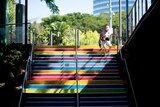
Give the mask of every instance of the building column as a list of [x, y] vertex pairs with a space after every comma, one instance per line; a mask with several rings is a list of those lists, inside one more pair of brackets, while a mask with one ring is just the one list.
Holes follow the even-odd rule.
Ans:
[[7, 0], [1, 0], [0, 7], [0, 43], [5, 43], [5, 45], [7, 41], [6, 32], [6, 24], [5, 26], [7, 19], [6, 21], [7, 17], [7, 12], [6, 14], [7, 10]]
[[25, 7], [23, 4], [17, 4], [16, 7], [16, 42], [19, 43], [25, 44], [25, 23], [24, 25], [25, 21], [25, 9], [24, 11]]
[[27, 44], [28, 38], [28, 0], [25, 0], [25, 44]]

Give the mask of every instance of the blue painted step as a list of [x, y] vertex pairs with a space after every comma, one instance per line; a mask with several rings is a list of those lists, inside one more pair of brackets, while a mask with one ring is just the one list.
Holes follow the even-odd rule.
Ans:
[[38, 93], [40, 94], [24, 94], [22, 102], [23, 106], [22, 104], [21, 107], [76, 107], [76, 94], [64, 94], [66, 95], [62, 94], [42, 94]]

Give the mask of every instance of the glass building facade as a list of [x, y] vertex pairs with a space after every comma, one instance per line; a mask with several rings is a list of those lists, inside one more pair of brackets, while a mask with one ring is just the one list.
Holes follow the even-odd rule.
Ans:
[[[93, 14], [97, 16], [101, 14], [99, 13], [109, 13], [110, 8], [109, 10], [110, 7], [109, 4], [109, 0], [93, 0]], [[119, 0], [110, 0], [111, 2], [112, 12], [118, 12], [119, 10]], [[126, 0], [121, 0], [122, 10], [122, 11], [126, 9]], [[128, 0], [129, 7], [132, 7], [135, 1], [136, 0]]]

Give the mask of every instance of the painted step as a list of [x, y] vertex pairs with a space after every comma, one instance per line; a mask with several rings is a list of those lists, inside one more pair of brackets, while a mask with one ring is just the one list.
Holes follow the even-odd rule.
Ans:
[[[77, 60], [33, 60], [33, 64], [36, 63], [61, 63], [65, 64], [72, 63], [76, 63], [76, 61]], [[116, 63], [117, 65], [117, 61], [113, 59], [111, 60], [78, 60], [77, 62], [80, 63]]]
[[[82, 80], [78, 80], [78, 93], [86, 93], [84, 94], [93, 93], [99, 94], [106, 93], [115, 93], [113, 94], [120, 93], [125, 93], [127, 92], [126, 85], [125, 81], [121, 80], [94, 80], [90, 81]], [[52, 93], [56, 94], [67, 93], [77, 93], [77, 91], [76, 89], [77, 87], [76, 82], [77, 84], [76, 80], [71, 80], [63, 81], [65, 80], [55, 81], [41, 81], [43, 80], [37, 81], [33, 81], [27, 81], [27, 87], [25, 88], [25, 92], [30, 93]]]
[[[75, 67], [76, 65], [76, 63], [34, 63], [33, 62], [32, 67]], [[111, 68], [115, 67], [113, 68], [118, 68], [118, 67], [117, 63], [79, 63], [78, 62], [77, 67], [113, 67]]]
[[[113, 93], [111, 94], [123, 93], [127, 93], [128, 90], [124, 88], [123, 90], [123, 88], [121, 89], [113, 88], [115, 89], [110, 89], [102, 88], [104, 89], [100, 88], [101, 89], [96, 88], [92, 89], [94, 88], [88, 89], [84, 88], [86, 89], [78, 89], [78, 93], [89, 94], [89, 93], [92, 94], [90, 93], [94, 94], [92, 93], [96, 94], [94, 93], [98, 94]], [[37, 88], [35, 89], [25, 88], [25, 92], [28, 93], [50, 93], [59, 94], [63, 94], [67, 93], [66, 94], [70, 93], [74, 94], [72, 93], [77, 93], [77, 89], [41, 89]]]
[[[75, 49], [77, 47], [73, 46], [35, 46], [34, 49], [42, 49], [46, 48], [50, 49], [57, 48], [55, 49], [60, 48], [65, 49], [63, 48], [71, 49]], [[79, 46], [78, 49], [99, 49], [99, 46]], [[117, 48], [116, 44], [115, 46], [110, 47], [113, 49], [117, 49]], [[106, 48], [109, 48], [107, 45]]]
[[[107, 67], [118, 68], [117, 64], [113, 63], [107, 63], [109, 64], [105, 63], [78, 63], [77, 66], [80, 67]], [[69, 64], [57, 63], [56, 64], [54, 63], [43, 64], [45, 63], [41, 64], [32, 64], [33, 67], [75, 67], [76, 65], [76, 63], [67, 63]]]
[[32, 93], [28, 94], [24, 94], [22, 101], [22, 103], [21, 107], [76, 107], [76, 94], [58, 94], [60, 95], [54, 94], [39, 94], [41, 93], [35, 94], [31, 94]]
[[[49, 67], [37, 66], [33, 66], [32, 69], [35, 70], [74, 70], [77, 68], [75, 67]], [[117, 69], [117, 66], [110, 66], [108, 67], [78, 67], [77, 70], [112, 70], [110, 69], [115, 70]]]
[[94, 88], [99, 89], [104, 89], [104, 88], [108, 89], [106, 88], [111, 89], [115, 89], [115, 88], [119, 89], [123, 89], [127, 87], [125, 84], [113, 84], [99, 85], [77, 85], [79, 86], [75, 85], [54, 85], [42, 84], [44, 85], [38, 84], [28, 84], [24, 87], [26, 88], [35, 89], [77, 89], [75, 88], [84, 89], [90, 89]]
[[[76, 58], [72, 57], [47, 57], [49, 58], [43, 57], [34, 57], [33, 60], [76, 60]], [[77, 60], [111, 60], [114, 58], [104, 57], [92, 57], [88, 58], [77, 58]]]
[[[124, 80], [91, 80], [93, 81], [85, 80], [78, 80], [78, 85], [90, 85], [105, 84], [126, 84], [126, 81]], [[76, 85], [76, 80], [70, 80], [64, 81], [66, 80], [55, 81], [57, 80], [53, 81], [43, 81], [45, 80], [40, 81], [36, 80], [38, 81], [32, 80], [28, 80], [27, 79], [26, 84], [55, 84], [59, 85], [57, 84], [61, 85], [59, 84], [64, 85]]]
[[[31, 76], [35, 77], [36, 76], [41, 76], [46, 77], [44, 76], [49, 77], [65, 76], [76, 76], [76, 74], [45, 74], [37, 73], [39, 74], [35, 73]], [[94, 76], [119, 76], [118, 72], [117, 74], [113, 73], [109, 73], [107, 74], [78, 74], [79, 77], [84, 76], [89, 76], [87, 77]]]
[[[76, 78], [76, 74], [43, 74], [45, 73], [41, 74], [41, 73], [36, 74], [34, 72], [31, 79], [34, 80], [75, 80]], [[120, 75], [117, 73], [118, 74], [113, 73], [115, 74], [78, 74], [78, 79], [81, 80], [101, 80], [116, 79], [120, 79]]]
[[[63, 52], [72, 51], [76, 51], [76, 49], [72, 48], [35, 48], [34, 51], [43, 51], [44, 52], [49, 51], [47, 52], [52, 51], [65, 51]], [[97, 52], [102, 51], [100, 48], [94, 49], [95, 48], [91, 49], [93, 48], [88, 49], [84, 49], [78, 48], [77, 51], [80, 52], [80, 51], [83, 52], [83, 51], [86, 52]], [[115, 48], [111, 48], [110, 51], [117, 51], [117, 49]], [[109, 49], [108, 47], [107, 49]]]
[[[34, 70], [33, 73], [33, 75], [36, 74], [34, 75], [38, 74], [36, 75], [41, 74], [76, 74], [76, 70]], [[80, 70], [79, 69], [78, 74], [111, 74], [114, 75], [112, 74], [118, 75], [119, 74], [119, 70], [117, 69], [113, 69], [115, 70], [111, 69], [109, 70]]]
[[[88, 76], [90, 77], [84, 76], [80, 76], [82, 77], [78, 76], [78, 80], [114, 80], [112, 79], [116, 80], [120, 79], [120, 76]], [[30, 78], [33, 80], [58, 80], [56, 81], [61, 80], [75, 80], [76, 78], [77, 77], [69, 76], [62, 76], [50, 77], [46, 76], [48, 77], [42, 77], [37, 76]]]
[[[78, 58], [79, 57], [108, 57], [115, 58], [117, 56], [113, 54], [114, 55], [105, 55], [91, 54], [84, 55], [86, 54], [82, 55], [77, 55]], [[55, 55], [34, 55], [34, 57], [75, 57], [76, 55], [72, 54], [74, 55], [64, 55], [59, 54]]]
[[126, 93], [121, 93], [113, 94], [109, 93], [107, 94], [79, 94], [80, 102], [80, 106], [93, 107], [100, 107], [98, 106], [103, 107], [123, 107], [128, 106], [128, 96], [127, 98]]
[[[65, 55], [76, 54], [76, 52], [72, 51], [66, 51], [68, 52], [64, 51], [44, 51], [46, 52], [40, 51], [34, 51], [33, 54], [38, 55], [55, 55], [60, 54]], [[91, 54], [99, 54], [103, 55], [103, 51], [91, 52], [87, 52], [83, 51], [85, 52], [78, 52], [77, 54], [81, 55], [82, 54], [90, 55]], [[107, 55], [117, 54], [117, 53], [116, 49], [115, 51], [109, 51], [111, 52]]]

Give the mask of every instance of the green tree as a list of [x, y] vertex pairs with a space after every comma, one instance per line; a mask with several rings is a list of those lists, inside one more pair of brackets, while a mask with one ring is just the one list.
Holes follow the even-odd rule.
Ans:
[[40, 1], [45, 1], [47, 6], [50, 8], [53, 13], [59, 13], [58, 5], [57, 7], [55, 4], [55, 0], [42, 0]]
[[[125, 41], [126, 29], [126, 13], [124, 10], [122, 13], [122, 40]], [[113, 29], [117, 29], [117, 33], [119, 34], [119, 14], [117, 11], [114, 16], [113, 14]]]
[[9, 7], [8, 5], [9, 9], [9, 23], [15, 23], [15, 0], [9, 0], [8, 3]]
[[37, 23], [36, 21], [31, 24], [31, 29], [30, 27], [31, 31], [37, 30], [36, 31], [36, 32], [38, 35], [42, 35], [44, 30], [44, 27], [39, 23]]
[[[65, 40], [68, 40], [68, 34], [70, 29], [68, 28], [70, 27], [67, 23], [62, 21], [63, 22], [56, 21], [58, 22], [51, 23], [50, 26], [53, 32], [54, 39], [53, 40], [54, 44], [61, 45], [59, 44], [63, 45], [67, 45], [66, 44], [67, 41]], [[65, 42], [63, 42], [64, 40]]]
[[[107, 24], [109, 24], [109, 14], [107, 13], [102, 13], [98, 16], [96, 16], [89, 14], [82, 14], [78, 12], [79, 13], [71, 13], [64, 15], [61, 16], [56, 14], [57, 15], [53, 14], [52, 16], [48, 17], [42, 19], [42, 23], [40, 23], [44, 26], [46, 26], [50, 27], [50, 24], [53, 23], [62, 22], [66, 22], [70, 27], [70, 29], [78, 29], [83, 33], [85, 34], [87, 31], [93, 31], [91, 32], [98, 31], [96, 32], [101, 33], [103, 29], [104, 31], [104, 26]], [[116, 12], [113, 16], [112, 22], [113, 26], [112, 24], [113, 29], [117, 29], [117, 33], [119, 34], [119, 12]], [[126, 29], [126, 19], [125, 21], [126, 17], [125, 12], [124, 10], [122, 13], [122, 33], [123, 41], [125, 41]], [[115, 41], [115, 38], [114, 39]]]
[[79, 29], [83, 32], [89, 31], [90, 30], [95, 31], [95, 30], [99, 32], [101, 31], [103, 25], [104, 28], [104, 26], [108, 21], [107, 16], [103, 17], [103, 16], [98, 17], [100, 16], [96, 16], [89, 14], [82, 14], [78, 12], [79, 13], [70, 13], [62, 16], [58, 15], [53, 15], [49, 17], [43, 18], [42, 20], [42, 24], [45, 25], [49, 25], [49, 24], [57, 21], [61, 22], [62, 21], [67, 23], [70, 27]]
[[90, 31], [85, 32], [87, 33], [80, 32], [80, 45], [98, 45], [99, 36], [100, 36], [98, 32], [96, 31], [94, 31], [94, 32], [90, 30]]
[[[58, 15], [53, 15], [49, 17], [43, 18], [41, 24], [46, 28], [50, 28], [54, 29], [54, 39], [53, 39], [55, 44], [59, 44], [68, 45], [75, 45], [75, 29], [79, 29], [81, 32], [81, 45], [92, 45], [97, 44], [98, 39], [97, 38], [99, 38], [99, 34], [105, 25], [108, 19], [106, 18], [109, 17], [105, 14], [106, 15], [96, 16], [89, 14], [82, 14], [78, 12], [79, 13], [70, 13], [62, 16]], [[63, 24], [60, 28], [60, 26], [63, 21]], [[60, 39], [61, 40], [56, 40], [56, 39]], [[97, 32], [96, 34], [93, 32]], [[59, 36], [56, 35], [59, 34]], [[85, 38], [86, 36], [86, 40]], [[96, 40], [95, 38], [96, 37]]]

